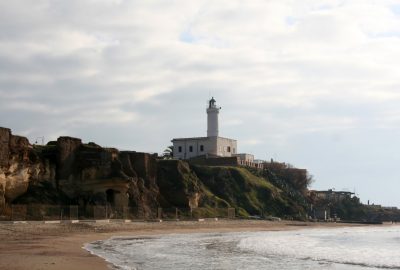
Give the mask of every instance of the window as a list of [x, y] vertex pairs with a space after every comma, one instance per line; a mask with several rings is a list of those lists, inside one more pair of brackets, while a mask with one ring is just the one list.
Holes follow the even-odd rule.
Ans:
[[193, 146], [189, 146], [189, 152], [193, 152]]
[[178, 148], [178, 152], [181, 153], [182, 151], [182, 147], [180, 145]]
[[233, 148], [233, 154], [237, 153], [236, 152], [235, 148]]
[[202, 145], [200, 145], [200, 151], [203, 152], [204, 150], [204, 146]]
[[230, 146], [227, 146], [227, 152], [231, 152], [231, 150]]

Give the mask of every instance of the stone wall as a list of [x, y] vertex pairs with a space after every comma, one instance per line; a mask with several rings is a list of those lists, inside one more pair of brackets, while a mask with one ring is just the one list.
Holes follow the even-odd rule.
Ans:
[[239, 158], [237, 157], [221, 157], [211, 158], [207, 158], [204, 156], [200, 157], [197, 157], [189, 160], [189, 163], [198, 165], [213, 166], [238, 166], [239, 164]]

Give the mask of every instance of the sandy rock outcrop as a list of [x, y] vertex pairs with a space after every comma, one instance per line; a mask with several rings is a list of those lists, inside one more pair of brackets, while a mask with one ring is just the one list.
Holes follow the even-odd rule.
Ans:
[[145, 212], [157, 207], [158, 188], [156, 183], [157, 173], [157, 160], [152, 154], [125, 151], [121, 152], [113, 148], [103, 148], [93, 143], [83, 144], [81, 139], [62, 136], [56, 141], [50, 142], [44, 146], [30, 144], [27, 138], [13, 135], [10, 129], [0, 127], [0, 209], [4, 208], [6, 204], [10, 204], [18, 198], [19, 201], [34, 201], [38, 203], [53, 203], [43, 198], [29, 198], [29, 187], [35, 186], [35, 197], [39, 188], [50, 187], [69, 199], [64, 204], [74, 203], [102, 205], [107, 204], [111, 206], [129, 206], [140, 207]]
[[34, 151], [27, 138], [19, 136], [12, 135], [10, 130], [5, 128], [0, 128], [0, 206], [12, 201], [26, 192], [30, 184], [39, 181], [50, 181], [53, 176], [54, 178], [54, 166], [51, 166], [50, 162], [45, 161]]

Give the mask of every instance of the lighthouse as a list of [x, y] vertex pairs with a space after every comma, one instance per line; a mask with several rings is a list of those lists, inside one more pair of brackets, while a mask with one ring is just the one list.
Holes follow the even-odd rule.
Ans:
[[218, 124], [219, 111], [221, 108], [216, 106], [216, 101], [212, 96], [212, 98], [209, 102], [207, 110], [207, 137], [218, 137], [219, 133], [219, 122]]
[[231, 157], [237, 155], [237, 140], [226, 138], [219, 136], [219, 112], [221, 108], [217, 106], [216, 101], [213, 97], [208, 102], [206, 111], [207, 113], [207, 137], [174, 138], [171, 142], [173, 143], [173, 157], [177, 159], [183, 159], [185, 160], [197, 157], [209, 158], [216, 157]]

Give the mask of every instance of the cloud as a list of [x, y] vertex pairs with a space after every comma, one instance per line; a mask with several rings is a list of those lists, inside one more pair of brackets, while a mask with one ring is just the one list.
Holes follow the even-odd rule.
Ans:
[[[371, 134], [379, 133], [379, 138], [384, 138], [385, 132], [399, 132], [400, 121], [398, 108], [399, 90], [400, 20], [397, 1], [356, 0], [352, 1], [299, 1], [289, 0], [269, 1], [257, 0], [249, 2], [231, 0], [219, 1], [126, 1], [122, 0], [82, 1], [16, 0], [0, 2], [0, 125], [12, 128], [14, 132], [34, 139], [40, 135], [53, 140], [59, 135], [71, 135], [126, 149], [161, 152], [173, 137], [203, 136], [206, 130], [205, 101], [213, 94], [223, 108], [221, 112], [221, 132], [223, 136], [237, 138], [240, 152], [252, 152], [262, 159], [268, 153], [311, 168], [318, 172], [317, 178], [331, 179], [324, 165], [316, 161], [322, 150], [309, 145], [314, 144], [332, 153], [331, 162], [361, 158], [353, 153], [343, 158], [343, 153], [335, 149], [361, 144], [356, 135], [369, 138], [372, 144], [378, 143]], [[307, 146], [310, 150], [296, 146], [293, 142]]]

